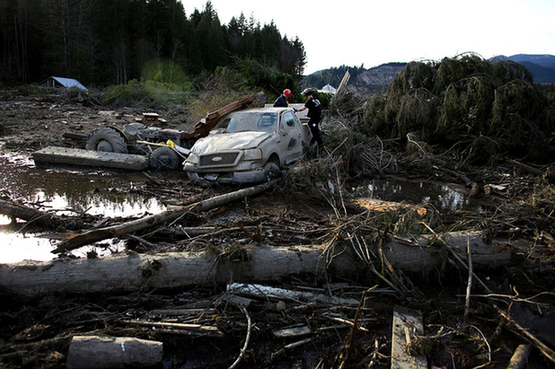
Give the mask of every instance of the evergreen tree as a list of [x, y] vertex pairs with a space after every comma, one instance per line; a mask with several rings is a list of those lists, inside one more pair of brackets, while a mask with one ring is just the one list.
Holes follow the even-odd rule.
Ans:
[[0, 2], [0, 83], [4, 82], [8, 84], [18, 83], [28, 83], [32, 81], [36, 81], [40, 76], [40, 67], [42, 63], [43, 55], [43, 50], [41, 43], [43, 38], [42, 31], [38, 26], [42, 15], [40, 4], [40, 0], [4, 0]]
[[203, 69], [213, 72], [217, 66], [222, 66], [228, 63], [228, 57], [226, 51], [226, 45], [223, 28], [215, 11], [212, 6], [211, 2], [208, 1], [196, 29], [196, 35], [198, 39], [201, 52]]
[[539, 157], [545, 154], [546, 137], [555, 127], [549, 111], [549, 102], [537, 85], [534, 85], [530, 75], [526, 70], [511, 63], [498, 62], [492, 63], [474, 54], [464, 54], [454, 58], [445, 58], [439, 63], [429, 63], [415, 62], [410, 63], [397, 75], [387, 91], [386, 96], [376, 95], [368, 105], [368, 110], [365, 116], [368, 131], [383, 138], [394, 138], [407, 141], [409, 135], [414, 135], [425, 142], [444, 142], [448, 145], [464, 136], [466, 140], [474, 137], [470, 160], [489, 160], [501, 152], [526, 153]]
[[233, 18], [228, 25], [222, 25], [211, 3], [207, 2], [202, 12], [196, 8], [188, 19], [181, 0], [2, 0], [0, 4], [0, 83], [11, 84], [38, 82], [52, 75], [76, 78], [84, 83], [93, 85], [122, 84], [142, 77], [145, 66], [151, 66], [155, 63], [171, 66], [170, 70], [157, 76], [171, 78], [173, 68], [186, 70], [191, 76], [206, 71], [213, 73], [217, 67], [229, 65], [232, 59], [254, 60], [263, 67], [274, 68], [278, 71], [297, 76], [301, 75], [306, 61], [306, 55], [301, 41], [297, 38], [292, 41], [282, 36], [274, 22], [261, 26], [252, 15], [247, 19], [243, 13]]

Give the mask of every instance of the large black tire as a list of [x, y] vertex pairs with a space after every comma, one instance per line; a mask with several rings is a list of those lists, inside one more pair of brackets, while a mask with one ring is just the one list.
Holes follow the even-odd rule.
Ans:
[[170, 147], [157, 147], [150, 155], [150, 167], [154, 169], [170, 169], [174, 170], [179, 169], [182, 160], [178, 154]]
[[108, 127], [104, 127], [106, 128], [101, 128], [94, 131], [88, 136], [86, 143], [86, 149], [90, 150], [99, 151], [119, 153], [127, 153], [128, 151], [127, 144], [124, 136], [120, 132], [115, 129]]
[[266, 177], [268, 181], [270, 181], [278, 178], [281, 177], [281, 170], [278, 164], [274, 163], [276, 162], [269, 161], [263, 166]]

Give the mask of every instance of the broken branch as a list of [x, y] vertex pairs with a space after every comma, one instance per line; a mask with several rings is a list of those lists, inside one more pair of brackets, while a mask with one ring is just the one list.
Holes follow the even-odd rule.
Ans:
[[139, 219], [113, 226], [92, 230], [84, 233], [71, 235], [65, 240], [61, 242], [53, 252], [56, 253], [73, 250], [85, 245], [97, 242], [109, 238], [120, 237], [124, 235], [168, 222], [171, 222], [189, 212], [205, 211], [222, 205], [229, 202], [238, 200], [244, 197], [251, 196], [262, 192], [273, 186], [274, 182], [269, 182], [263, 184], [243, 189], [230, 193], [214, 197], [188, 206], [166, 211], [162, 213], [148, 216]]

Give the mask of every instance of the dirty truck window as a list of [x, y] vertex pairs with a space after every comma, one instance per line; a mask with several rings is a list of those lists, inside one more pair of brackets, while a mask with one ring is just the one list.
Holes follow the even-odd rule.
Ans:
[[285, 124], [289, 127], [294, 127], [295, 125], [295, 120], [292, 114], [288, 112], [284, 114], [284, 118]]
[[216, 132], [231, 132], [254, 131], [274, 131], [277, 124], [277, 118], [276, 114], [268, 113], [260, 115], [261, 114], [252, 114], [244, 112], [237, 112], [231, 114], [222, 120], [216, 127]]

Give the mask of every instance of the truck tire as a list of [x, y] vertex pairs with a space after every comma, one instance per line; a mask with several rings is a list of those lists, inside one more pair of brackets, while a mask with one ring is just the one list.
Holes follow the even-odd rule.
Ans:
[[157, 147], [150, 155], [150, 167], [154, 169], [172, 169], [174, 170], [179, 169], [181, 162], [181, 158], [172, 148], [168, 147]]
[[281, 175], [281, 170], [278, 164], [274, 163], [276, 162], [269, 161], [263, 166], [266, 177], [268, 181], [270, 181], [279, 178]]
[[101, 128], [94, 131], [88, 136], [86, 143], [86, 149], [90, 150], [107, 152], [122, 153], [128, 153], [127, 144], [125, 138], [120, 132], [115, 129], [108, 127], [104, 127], [106, 128]]

